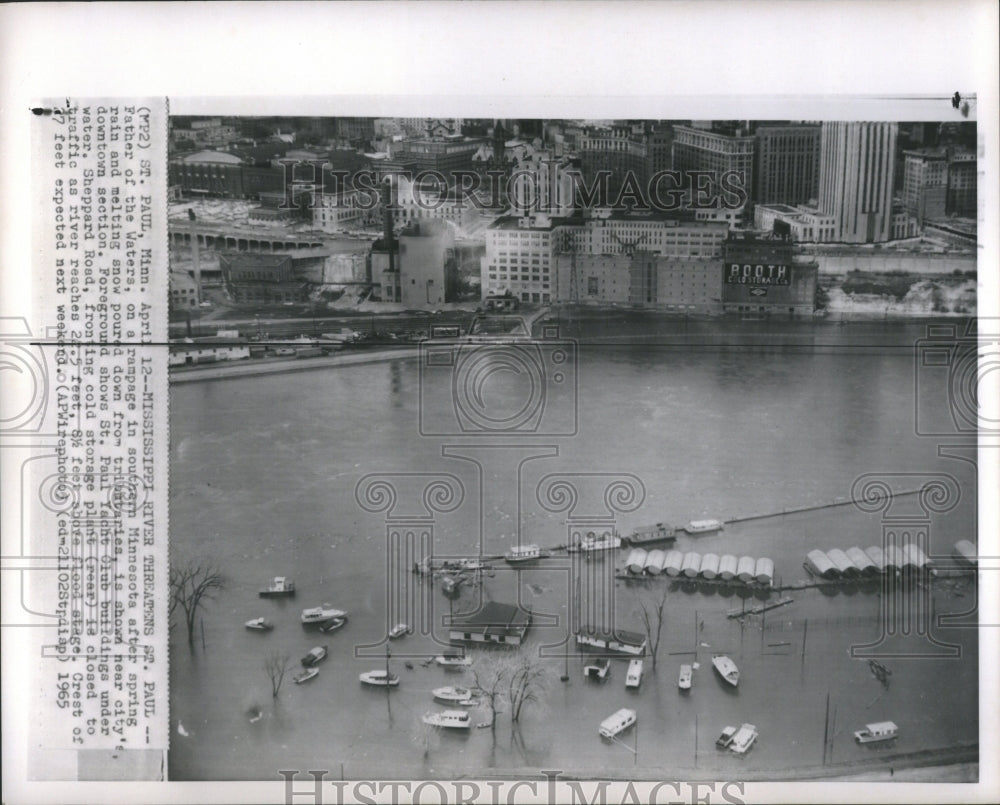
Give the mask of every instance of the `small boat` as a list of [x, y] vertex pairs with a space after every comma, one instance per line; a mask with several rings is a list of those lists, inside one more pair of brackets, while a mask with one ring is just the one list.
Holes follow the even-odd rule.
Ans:
[[631, 535], [625, 541], [632, 546], [643, 546], [651, 543], [664, 542], [672, 543], [676, 541], [675, 529], [669, 524], [664, 522], [660, 522], [652, 525], [639, 527], [635, 529]]
[[716, 746], [724, 749], [729, 748], [737, 731], [737, 728], [733, 726], [725, 726], [720, 735], [716, 740]]
[[337, 618], [343, 618], [347, 615], [346, 611], [341, 610], [330, 607], [327, 603], [319, 607], [302, 609], [301, 618], [302, 624], [313, 624], [317, 623], [321, 624], [326, 621]]
[[584, 674], [586, 678], [593, 679], [600, 681], [605, 681], [610, 673], [610, 659], [606, 658], [599, 658], [591, 661], [588, 665], [584, 666]]
[[315, 667], [309, 667], [294, 676], [293, 681], [297, 684], [301, 684], [314, 678], [319, 674], [319, 669]]
[[881, 722], [866, 724], [864, 728], [854, 732], [855, 739], [860, 743], [867, 743], [892, 740], [898, 736], [898, 727], [894, 722], [890, 721]]
[[277, 576], [270, 583], [268, 587], [260, 590], [259, 597], [274, 597], [295, 596], [295, 586], [293, 582], [285, 577]]
[[504, 555], [505, 560], [511, 564], [521, 564], [533, 562], [539, 559], [549, 557], [550, 553], [541, 549], [537, 544], [512, 546], [510, 550]]
[[588, 532], [588, 534], [577, 543], [567, 547], [567, 551], [574, 552], [583, 552], [588, 553], [618, 549], [621, 545], [621, 540], [619, 536], [610, 532], [604, 532], [600, 537], [594, 532]]
[[724, 680], [734, 687], [738, 685], [739, 679], [739, 671], [736, 665], [728, 656], [722, 655], [715, 655], [712, 660], [713, 666]]
[[602, 721], [598, 731], [601, 736], [609, 739], [614, 738], [622, 732], [636, 723], [637, 716], [635, 711], [627, 708], [622, 708], [607, 718]]
[[410, 633], [411, 629], [406, 623], [397, 623], [388, 633], [388, 637], [391, 639], [396, 639]]
[[629, 664], [626, 679], [626, 688], [639, 688], [642, 679], [643, 669], [643, 661], [640, 659], [632, 659]]
[[691, 689], [692, 679], [692, 666], [689, 664], [681, 664], [678, 681], [678, 687], [683, 690]]
[[322, 646], [318, 646], [311, 649], [301, 660], [301, 664], [306, 667], [314, 666], [320, 663], [327, 657], [328, 651], [326, 647]]
[[471, 689], [461, 687], [449, 686], [434, 689], [432, 693], [435, 699], [444, 703], [471, 706], [476, 702]]
[[434, 726], [443, 728], [468, 729], [472, 726], [470, 715], [467, 711], [453, 710], [446, 710], [438, 712], [425, 714], [422, 718], [423, 723]]
[[343, 627], [347, 623], [348, 619], [346, 615], [344, 616], [331, 618], [320, 625], [320, 631], [327, 633], [331, 633], [336, 631]]
[[245, 622], [245, 628], [254, 631], [269, 631], [274, 628], [273, 623], [261, 617]]
[[444, 667], [467, 667], [472, 665], [472, 658], [459, 653], [452, 652], [448, 652], [442, 655], [439, 655], [434, 658], [436, 663]]
[[744, 723], [733, 737], [732, 741], [729, 747], [734, 753], [743, 754], [748, 751], [759, 735], [754, 724]]
[[383, 670], [379, 669], [365, 672], [363, 672], [358, 676], [361, 682], [368, 685], [386, 687], [397, 686], [399, 683], [399, 678], [394, 674], [390, 674]]
[[712, 533], [723, 529], [724, 525], [720, 520], [714, 519], [705, 519], [701, 520], [694, 520], [688, 523], [684, 530], [689, 534]]

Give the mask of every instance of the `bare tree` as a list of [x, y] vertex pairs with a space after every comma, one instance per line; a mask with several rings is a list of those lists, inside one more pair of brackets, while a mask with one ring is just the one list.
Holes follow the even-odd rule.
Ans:
[[649, 645], [654, 671], [656, 667], [658, 650], [660, 642], [664, 616], [664, 610], [668, 595], [668, 588], [663, 586], [658, 597], [651, 598], [638, 597], [639, 613], [642, 620]]
[[291, 657], [287, 654], [281, 654], [278, 652], [273, 652], [264, 660], [263, 667], [271, 682], [272, 694], [272, 698], [276, 698], [279, 693], [284, 677], [287, 672]]
[[508, 666], [503, 657], [487, 654], [479, 657], [470, 669], [476, 688], [490, 711], [490, 729], [495, 732], [497, 716], [501, 709], [508, 677]]
[[194, 562], [189, 562], [183, 566], [172, 566], [170, 570], [170, 616], [178, 607], [183, 611], [187, 629], [189, 646], [194, 646], [194, 632], [197, 614], [204, 602], [212, 599], [215, 593], [225, 588], [225, 581], [220, 571], [213, 565], [204, 565]]
[[413, 742], [423, 750], [423, 758], [426, 763], [431, 751], [439, 745], [440, 741], [439, 729], [433, 725], [418, 720], [413, 732], [412, 737]]
[[549, 674], [548, 669], [541, 665], [538, 659], [527, 654], [521, 654], [507, 662], [507, 697], [511, 710], [511, 719], [512, 723], [518, 722], [524, 705], [528, 703], [536, 703], [542, 701], [545, 693], [548, 688]]

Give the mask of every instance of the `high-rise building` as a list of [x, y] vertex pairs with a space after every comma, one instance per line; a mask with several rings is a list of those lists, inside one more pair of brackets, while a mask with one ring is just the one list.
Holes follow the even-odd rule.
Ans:
[[855, 122], [827, 121], [822, 124], [820, 151], [819, 206], [822, 211], [834, 215], [836, 222], [835, 241], [851, 243], [875, 243], [890, 240], [892, 231], [892, 197], [898, 124], [887, 122]]
[[939, 219], [945, 216], [948, 179], [948, 158], [944, 149], [929, 149], [925, 150], [906, 150], [904, 154], [903, 201], [906, 211], [917, 218], [918, 225], [922, 225], [926, 219]]
[[753, 201], [758, 204], [782, 204], [791, 205], [804, 204], [817, 197], [819, 179], [820, 125], [761, 125], [756, 132], [756, 158], [754, 170]]
[[680, 172], [705, 171], [711, 174], [707, 182], [694, 182], [695, 186], [708, 192], [712, 198], [718, 196], [724, 174], [734, 172], [740, 175], [743, 187], [749, 193], [753, 187], [755, 138], [745, 134], [742, 128], [735, 127], [732, 134], [706, 130], [689, 126], [675, 126], [672, 150], [673, 169]]

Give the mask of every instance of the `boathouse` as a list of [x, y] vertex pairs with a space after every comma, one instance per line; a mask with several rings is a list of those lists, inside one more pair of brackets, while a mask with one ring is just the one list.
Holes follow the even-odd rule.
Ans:
[[663, 571], [666, 558], [666, 553], [661, 550], [655, 549], [650, 551], [647, 556], [644, 569], [648, 574], [657, 575]]
[[738, 567], [738, 560], [736, 556], [731, 554], [726, 554], [721, 557], [719, 565], [719, 576], [726, 581], [733, 579], [736, 575]]
[[670, 550], [666, 555], [664, 562], [663, 567], [669, 576], [679, 576], [683, 562], [683, 554], [677, 550]]
[[470, 615], [457, 614], [453, 617], [449, 626], [449, 640], [453, 643], [476, 643], [510, 645], [520, 645], [531, 623], [531, 613], [517, 607], [492, 601], [484, 604], [481, 609]]
[[634, 574], [641, 574], [646, 564], [647, 556], [647, 551], [640, 548], [636, 548], [631, 551], [626, 562], [626, 567], [628, 571]]
[[611, 632], [584, 625], [576, 633], [577, 646], [596, 648], [607, 652], [622, 653], [637, 656], [644, 656], [647, 646], [647, 639], [645, 635], [616, 628]]

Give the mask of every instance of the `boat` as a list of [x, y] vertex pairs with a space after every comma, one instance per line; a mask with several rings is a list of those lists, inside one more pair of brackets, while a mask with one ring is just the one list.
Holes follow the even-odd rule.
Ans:
[[606, 680], [610, 672], [610, 659], [606, 658], [598, 658], [591, 661], [588, 665], [584, 666], [584, 674], [586, 678], [595, 679], [602, 681]]
[[390, 687], [399, 685], [399, 679], [395, 674], [391, 674], [383, 670], [380, 669], [363, 672], [359, 675], [360, 681], [365, 684], [373, 686]]
[[626, 688], [639, 688], [642, 679], [643, 669], [643, 661], [640, 659], [632, 659], [629, 663], [626, 679]]
[[743, 754], [747, 752], [753, 744], [759, 735], [754, 724], [744, 723], [735, 734], [729, 747], [734, 753]]
[[724, 749], [729, 748], [737, 731], [737, 728], [733, 726], [725, 726], [720, 735], [716, 740], [716, 746]]
[[472, 725], [469, 712], [458, 710], [445, 710], [438, 712], [425, 714], [422, 718], [423, 723], [442, 728], [469, 729]]
[[712, 664], [716, 670], [724, 680], [734, 687], [738, 685], [739, 679], [739, 671], [736, 665], [728, 656], [722, 655], [715, 655], [712, 660]]
[[433, 698], [444, 703], [463, 705], [473, 705], [475, 701], [472, 690], [464, 687], [449, 686], [433, 689]]
[[614, 738], [622, 732], [636, 723], [637, 718], [636, 711], [626, 708], [622, 708], [601, 722], [598, 732], [602, 737], [610, 739]]
[[293, 597], [295, 594], [295, 585], [291, 580], [281, 576], [277, 576], [270, 582], [269, 587], [259, 590], [259, 597], [282, 597], [286, 596]]
[[678, 687], [683, 690], [691, 689], [692, 679], [692, 666], [689, 664], [682, 664], [680, 667], [678, 682]]
[[444, 667], [467, 667], [472, 665], [472, 658], [455, 652], [449, 652], [435, 657], [435, 662]]
[[314, 666], [318, 664], [327, 657], [328, 651], [326, 647], [322, 646], [318, 646], [311, 649], [301, 660], [301, 664], [306, 667]]
[[694, 520], [688, 523], [683, 529], [689, 534], [696, 534], [716, 532], [723, 529], [724, 525], [720, 520], [714, 519], [704, 519], [702, 520]]
[[391, 639], [395, 639], [403, 636], [407, 634], [411, 631], [409, 626], [404, 623], [397, 623], [388, 633], [388, 637]]
[[651, 525], [638, 527], [625, 540], [630, 546], [637, 547], [653, 543], [664, 542], [674, 543], [676, 540], [676, 531], [669, 523], [661, 522]]
[[898, 727], [894, 722], [890, 721], [881, 722], [866, 724], [864, 728], [854, 732], [855, 739], [860, 743], [867, 743], [892, 740], [898, 736]]
[[346, 611], [341, 610], [330, 607], [327, 603], [323, 606], [303, 609], [301, 616], [301, 622], [304, 624], [313, 624], [317, 623], [321, 624], [326, 621], [337, 618], [344, 618], [348, 615]]
[[510, 550], [504, 555], [505, 560], [511, 564], [521, 564], [533, 562], [539, 559], [549, 557], [550, 553], [541, 549], [537, 544], [528, 544], [524, 545], [512, 546]]
[[315, 667], [309, 667], [294, 676], [293, 681], [297, 684], [301, 684], [314, 678], [319, 674], [319, 669]]
[[589, 532], [586, 536], [580, 539], [578, 543], [567, 547], [567, 551], [574, 552], [578, 551], [587, 553], [618, 549], [621, 545], [621, 540], [619, 536], [610, 532], [604, 532], [601, 536], [597, 536], [594, 532]]
[[274, 628], [271, 622], [262, 617], [261, 617], [245, 622], [245, 628], [254, 631], [269, 631]]
[[348, 619], [346, 615], [345, 616], [335, 617], [325, 621], [319, 627], [322, 632], [327, 633], [331, 633], [336, 631], [343, 627], [347, 623]]

